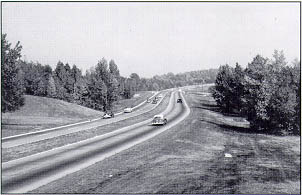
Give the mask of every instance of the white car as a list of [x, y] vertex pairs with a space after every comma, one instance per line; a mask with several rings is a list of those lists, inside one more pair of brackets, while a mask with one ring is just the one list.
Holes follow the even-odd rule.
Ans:
[[124, 109], [124, 113], [131, 113], [132, 112], [132, 108], [129, 107]]
[[114, 118], [114, 113], [110, 112], [108, 113], [103, 113], [105, 114], [101, 117], [104, 119]]
[[167, 124], [167, 120], [161, 113], [160, 115], [156, 115], [154, 116], [152, 121], [152, 125], [166, 125]]

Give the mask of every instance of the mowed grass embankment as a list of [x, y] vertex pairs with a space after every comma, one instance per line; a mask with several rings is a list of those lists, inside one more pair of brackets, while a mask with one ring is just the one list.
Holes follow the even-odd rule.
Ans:
[[185, 96], [191, 110], [190, 116], [176, 126], [145, 142], [115, 155], [87, 168], [67, 176], [33, 191], [33, 193], [139, 193], [161, 193], [220, 194], [256, 194], [274, 194], [278, 193], [285, 194], [294, 193], [299, 195], [300, 189], [300, 137], [290, 136], [281, 137], [279, 136], [250, 133], [245, 120], [237, 117], [233, 126], [229, 117], [225, 121], [223, 115], [218, 112], [213, 99], [204, 89], [196, 86], [185, 90]]
[[[2, 128], [2, 137], [11, 136], [45, 129], [79, 122], [101, 117], [104, 113], [102, 112], [81, 106], [76, 104], [70, 103], [64, 101], [51, 98], [34, 96], [29, 95], [25, 95], [25, 105], [18, 110], [14, 112], [8, 113], [2, 113], [1, 130]], [[154, 93], [150, 92], [142, 91], [144, 92], [137, 92], [136, 96], [130, 99], [125, 100], [121, 100], [115, 104], [115, 111], [120, 111], [126, 107], [130, 105], [134, 106], [144, 101], [148, 97]]]
[[74, 123], [81, 121], [99, 117], [102, 115], [102, 112], [87, 108], [76, 104], [70, 103], [64, 101], [51, 98], [34, 96], [29, 95], [25, 95], [25, 105], [18, 110], [14, 112], [6, 113], [2, 113], [2, 121], [1, 125], [2, 129], [2, 136], [5, 137], [34, 131], [38, 131], [44, 129], [64, 125]]

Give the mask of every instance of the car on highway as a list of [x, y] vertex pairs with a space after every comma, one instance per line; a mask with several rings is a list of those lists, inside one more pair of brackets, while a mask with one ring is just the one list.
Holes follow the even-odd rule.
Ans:
[[160, 94], [156, 97], [161, 98], [164, 96], [161, 94]]
[[180, 97], [178, 100], [177, 98], [177, 103], [182, 103], [182, 99]]
[[157, 99], [154, 99], [152, 102], [152, 104], [157, 104]]
[[165, 115], [159, 114], [161, 115], [155, 115], [153, 118], [152, 123], [151, 121], [152, 125], [166, 125], [167, 123], [167, 119], [163, 116]]
[[149, 97], [146, 102], [149, 103], [151, 102], [151, 99]]
[[102, 117], [104, 119], [114, 118], [114, 113], [111, 111], [107, 112], [106, 111]]
[[131, 113], [133, 109], [130, 107], [128, 107], [124, 109], [124, 113]]

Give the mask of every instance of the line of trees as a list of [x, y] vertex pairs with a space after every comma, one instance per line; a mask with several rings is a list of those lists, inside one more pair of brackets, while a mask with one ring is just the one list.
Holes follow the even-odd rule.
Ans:
[[268, 133], [291, 134], [300, 135], [301, 106], [300, 67], [300, 63], [297, 59], [289, 65], [286, 61], [283, 51], [279, 51], [275, 50], [272, 59], [265, 58], [260, 55], [256, 56], [250, 64], [244, 69], [238, 64], [233, 68], [228, 65], [220, 66], [215, 82], [215, 85], [212, 89], [213, 97], [224, 113], [235, 113], [247, 118], [253, 129]]
[[135, 73], [131, 74], [130, 78], [125, 78], [120, 75], [118, 67], [114, 61], [110, 59], [109, 66], [106, 59], [102, 58], [98, 63], [83, 74], [81, 70], [75, 65], [71, 67], [68, 63], [58, 62], [54, 70], [48, 65], [43, 65], [37, 62], [28, 62], [20, 59], [22, 47], [19, 42], [14, 47], [7, 41], [6, 34], [2, 34], [1, 39], [2, 46], [1, 51], [2, 56], [1, 61], [1, 112], [15, 111], [24, 104], [24, 94], [54, 98], [78, 104], [95, 109], [105, 111], [111, 109], [113, 103], [119, 99], [132, 97], [137, 89], [135, 87]]
[[150, 78], [141, 78], [137, 73], [132, 73], [128, 79], [120, 75], [118, 67], [114, 60], [110, 60], [108, 65], [107, 59], [103, 58], [98, 62], [96, 66], [92, 67], [83, 74], [81, 70], [76, 65], [70, 66], [68, 63], [58, 62], [54, 70], [48, 65], [43, 65], [38, 62], [28, 62], [20, 59], [22, 47], [19, 42], [13, 47], [6, 39], [6, 33], [1, 36], [2, 48], [2, 53], [1, 66], [2, 70], [1, 75], [2, 82], [1, 97], [2, 112], [14, 111], [24, 104], [24, 99], [23, 94], [31, 95], [54, 98], [74, 103], [98, 110], [105, 111], [110, 110], [114, 102], [120, 99], [126, 98], [128, 99], [132, 97], [136, 91], [159, 90], [187, 85], [214, 82], [218, 70], [213, 69], [201, 71], [195, 71], [177, 74], [170, 73], [163, 75]]
[[135, 81], [131, 78], [125, 78], [120, 75], [118, 67], [113, 60], [110, 60], [109, 65], [106, 59], [102, 58], [97, 64], [96, 66], [92, 67], [83, 75], [82, 71], [75, 65], [71, 67], [68, 63], [58, 62], [54, 70], [48, 65], [42, 65], [39, 63], [27, 62], [19, 59], [16, 63], [20, 70], [22, 85], [23, 90], [25, 94], [46, 97], [54, 98], [74, 103], [98, 110], [106, 111], [111, 109], [113, 102], [123, 98], [131, 98], [135, 92], [135, 91], [131, 84]]
[[22, 86], [22, 81], [20, 72], [16, 62], [20, 59], [21, 55], [21, 51], [22, 47], [19, 42], [13, 47], [6, 39], [6, 35], [5, 34], [1, 36], [1, 93], [1, 112], [10, 111], [14, 111], [24, 104], [24, 100]]
[[156, 75], [149, 79], [141, 78], [143, 79], [136, 79], [136, 81], [138, 85], [138, 89], [141, 90], [161, 90], [171, 88], [180, 87], [188, 85], [194, 85], [208, 83], [213, 83], [215, 80], [217, 73], [218, 69], [210, 69], [206, 70], [192, 71], [188, 72], [175, 74], [171, 73], [171, 72], [160, 76]]

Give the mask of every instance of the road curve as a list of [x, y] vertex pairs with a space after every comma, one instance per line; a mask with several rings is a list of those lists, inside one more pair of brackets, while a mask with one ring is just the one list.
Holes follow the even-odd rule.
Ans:
[[[125, 127], [109, 133], [86, 140], [58, 148], [23, 158], [7, 162], [2, 164], [2, 192], [7, 193], [24, 193], [39, 187], [64, 176], [84, 168], [126, 149], [153, 137], [174, 126], [188, 116], [190, 110], [181, 92], [176, 93], [178, 94], [173, 93], [170, 98], [169, 104], [163, 114], [165, 114], [169, 122], [166, 126], [158, 127], [150, 126], [151, 119], [143, 121], [139, 123]], [[183, 104], [177, 104], [175, 99], [179, 96], [183, 98]]]
[[[73, 133], [84, 130], [92, 129], [98, 127], [114, 123], [114, 122], [118, 122], [129, 118], [136, 117], [145, 113], [149, 112], [157, 107], [160, 103], [160, 102], [155, 105], [151, 104], [147, 104], [143, 106], [142, 105], [144, 104], [140, 104], [134, 108], [138, 110], [131, 113], [120, 115], [114, 118], [104, 120], [96, 119], [98, 120], [93, 120], [89, 122], [73, 124], [70, 126], [65, 126], [57, 128], [50, 129], [24, 134], [9, 137], [5, 138], [2, 138], [2, 148], [8, 148], [17, 146], [30, 143], [39, 141], [56, 137]], [[159, 101], [162, 101], [167, 94], [167, 92], [160, 92], [164, 94], [164, 97]], [[154, 94], [157, 95], [158, 93]]]

